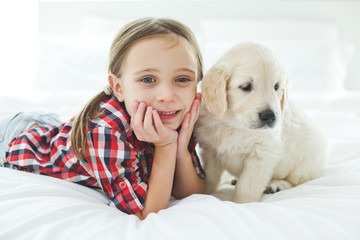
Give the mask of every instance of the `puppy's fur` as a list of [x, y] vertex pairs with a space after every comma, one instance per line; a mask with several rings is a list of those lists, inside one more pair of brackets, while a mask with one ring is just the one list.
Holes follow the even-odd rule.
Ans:
[[249, 42], [236, 45], [221, 57], [217, 62], [207, 73], [202, 81], [201, 89], [204, 104], [195, 127], [195, 135], [201, 149], [201, 157], [206, 173], [205, 190], [207, 194], [215, 192], [224, 169], [237, 178], [233, 201], [241, 203], [257, 201], [261, 200], [264, 192], [271, 193], [290, 188], [320, 176], [326, 162], [327, 156], [326, 140], [320, 131], [311, 122], [300, 109], [288, 100], [288, 80], [283, 68], [271, 50], [259, 44]]

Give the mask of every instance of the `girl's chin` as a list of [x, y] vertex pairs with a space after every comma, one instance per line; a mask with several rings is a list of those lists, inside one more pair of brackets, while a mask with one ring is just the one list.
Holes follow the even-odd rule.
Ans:
[[181, 127], [183, 120], [183, 116], [179, 114], [177, 114], [177, 116], [173, 118], [167, 119], [161, 119], [163, 124], [167, 127], [173, 130], [177, 130], [180, 126]]
[[173, 130], [179, 130], [177, 129], [181, 127], [179, 125], [169, 124], [164, 124], [165, 126]]
[[181, 126], [181, 124], [180, 123], [168, 122], [163, 121], [164, 126], [165, 126], [173, 130], [178, 130]]

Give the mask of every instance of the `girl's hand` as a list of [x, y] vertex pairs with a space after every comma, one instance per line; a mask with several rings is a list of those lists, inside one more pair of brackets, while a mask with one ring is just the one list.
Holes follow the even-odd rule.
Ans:
[[180, 160], [185, 158], [189, 153], [188, 149], [188, 145], [193, 132], [194, 126], [199, 116], [200, 111], [201, 99], [201, 93], [197, 93], [191, 107], [190, 111], [186, 114], [184, 118], [183, 123], [179, 132], [178, 139], [178, 143], [176, 159]]
[[163, 125], [163, 124], [157, 111], [150, 106], [146, 107], [146, 104], [143, 102], [139, 103], [134, 101], [133, 108], [133, 115], [131, 119], [131, 127], [134, 131], [138, 140], [153, 143], [157, 147], [163, 147], [167, 145], [172, 143], [176, 143], [178, 136], [177, 132]]

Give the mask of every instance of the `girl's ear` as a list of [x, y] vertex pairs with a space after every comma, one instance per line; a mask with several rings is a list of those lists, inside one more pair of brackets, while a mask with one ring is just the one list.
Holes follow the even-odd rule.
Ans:
[[120, 83], [120, 79], [117, 77], [112, 73], [110, 73], [108, 77], [109, 84], [112, 90], [112, 91], [119, 101], [122, 102], [124, 101], [123, 91], [122, 87]]

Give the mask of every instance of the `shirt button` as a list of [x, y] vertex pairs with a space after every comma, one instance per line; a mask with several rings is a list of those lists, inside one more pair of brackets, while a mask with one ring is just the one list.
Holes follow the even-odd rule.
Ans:
[[125, 189], [127, 186], [128, 185], [124, 182], [120, 182], [120, 187], [121, 189]]

